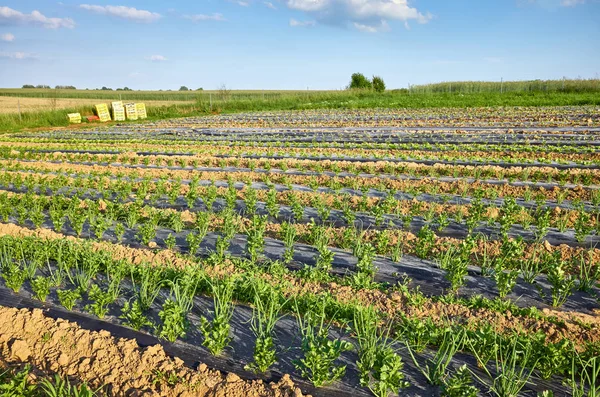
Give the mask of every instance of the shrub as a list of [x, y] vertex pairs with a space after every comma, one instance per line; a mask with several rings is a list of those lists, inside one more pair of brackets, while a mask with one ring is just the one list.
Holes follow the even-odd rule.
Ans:
[[374, 76], [372, 80], [372, 86], [375, 91], [380, 93], [385, 91], [386, 87], [384, 82], [382, 78], [378, 76]]
[[365, 77], [362, 73], [354, 73], [351, 77], [351, 81], [348, 88], [351, 89], [370, 89], [373, 87], [371, 81]]

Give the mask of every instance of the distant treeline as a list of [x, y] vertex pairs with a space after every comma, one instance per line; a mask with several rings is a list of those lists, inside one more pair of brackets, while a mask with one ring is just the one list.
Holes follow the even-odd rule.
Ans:
[[571, 93], [600, 92], [600, 79], [562, 79], [558, 80], [539, 80], [517, 81], [499, 81], [495, 82], [483, 81], [471, 81], [445, 82], [422, 85], [412, 85], [409, 88], [412, 93], [469, 93], [492, 92], [566, 92]]
[[[26, 84], [22, 86], [22, 89], [45, 89], [49, 90], [53, 88], [47, 85], [34, 85]], [[67, 86], [61, 85], [56, 85], [53, 89], [60, 90], [77, 90], [76, 86], [66, 85]], [[134, 91], [128, 87], [123, 87], [125, 88], [117, 88], [116, 91]], [[107, 91], [111, 91], [114, 89], [106, 87], [103, 86], [103, 87], [99, 89], [94, 89], [97, 90]], [[85, 90], [89, 91], [89, 89]]]

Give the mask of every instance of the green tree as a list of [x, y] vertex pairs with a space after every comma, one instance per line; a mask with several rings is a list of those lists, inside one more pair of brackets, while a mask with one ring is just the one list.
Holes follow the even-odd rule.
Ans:
[[386, 88], [385, 84], [382, 78], [378, 76], [374, 76], [372, 80], [372, 84], [373, 88], [376, 92], [384, 92]]
[[188, 87], [184, 86], [181, 86], [179, 90], [180, 91], [189, 91]]
[[372, 88], [372, 84], [370, 80], [365, 77], [362, 73], [354, 73], [351, 77], [351, 81], [348, 88], [351, 89], [370, 89]]

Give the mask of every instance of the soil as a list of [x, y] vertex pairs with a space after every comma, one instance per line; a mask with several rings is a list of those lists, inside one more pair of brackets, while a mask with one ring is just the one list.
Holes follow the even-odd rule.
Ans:
[[[81, 382], [86, 382], [94, 388], [101, 388], [110, 395], [163, 396], [194, 396], [245, 397], [249, 396], [300, 397], [302, 393], [288, 376], [284, 376], [278, 383], [267, 384], [261, 381], [247, 381], [232, 373], [226, 374], [210, 369], [201, 363], [196, 370], [186, 367], [181, 359], [168, 357], [160, 345], [141, 348], [135, 340], [113, 338], [108, 331], [90, 331], [80, 328], [77, 324], [61, 319], [56, 320], [45, 317], [42, 310], [17, 309], [0, 306], [0, 355], [7, 364], [29, 363], [39, 371], [77, 379]], [[174, 377], [174, 384], [170, 384], [169, 377]]]

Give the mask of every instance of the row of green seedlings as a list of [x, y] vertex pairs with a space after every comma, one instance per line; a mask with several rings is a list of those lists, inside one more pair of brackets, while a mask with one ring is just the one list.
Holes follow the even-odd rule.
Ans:
[[[396, 153], [393, 159], [409, 161], [430, 160], [455, 161], [459, 160], [483, 162], [501, 161], [507, 164], [522, 163], [548, 163], [571, 164], [571, 161], [541, 157], [531, 159], [526, 157], [494, 156], [491, 150], [492, 157], [456, 155], [444, 155], [444, 151], [431, 149], [432, 145], [406, 144], [405, 147], [414, 147], [409, 150], [430, 151], [431, 155], [415, 155], [414, 152], [409, 155], [405, 153]], [[282, 145], [277, 150], [271, 149], [264, 150], [259, 146], [252, 150], [246, 150], [242, 152], [234, 146], [216, 147], [203, 143], [204, 148], [201, 152], [205, 155], [235, 157], [257, 157], [264, 158], [284, 156], [294, 160], [300, 157], [319, 157], [323, 156], [322, 150], [314, 150], [306, 149], [289, 152], [281, 149], [286, 148], [292, 148], [292, 146]], [[114, 150], [96, 145], [95, 151], [104, 151], [108, 153], [96, 153], [92, 151], [86, 152], [85, 148], [71, 144], [70, 147], [77, 152], [68, 159], [72, 161], [82, 160], [79, 156], [92, 155], [109, 156], [111, 162], [117, 162], [123, 159], [123, 152], [113, 154]], [[355, 154], [351, 152], [348, 157], [352, 158], [365, 154], [373, 161], [386, 161], [390, 158], [388, 153], [384, 154], [370, 153], [362, 151]], [[171, 152], [170, 157], [176, 157], [170, 161], [169, 166], [189, 164], [180, 160], [188, 155], [184, 154], [178, 156], [176, 152]], [[40, 152], [26, 147], [17, 147], [12, 149], [24, 152]], [[595, 164], [594, 161], [575, 161], [576, 164]], [[160, 152], [151, 155], [165, 159], [165, 155]], [[475, 152], [472, 148], [460, 151], [464, 153]], [[336, 159], [345, 159], [337, 153]], [[512, 152], [520, 152], [511, 147]], [[145, 154], [137, 157], [145, 157], [149, 155]], [[459, 145], [445, 145], [446, 147]], [[54, 151], [59, 152], [61, 148]], [[13, 156], [9, 154], [9, 159]], [[350, 150], [358, 150], [354, 148]], [[108, 157], [100, 157], [105, 159]]]
[[511, 164], [531, 164], [596, 165], [598, 161], [590, 160], [573, 160], [555, 159], [543, 157], [538, 157], [534, 159], [516, 156], [498, 156], [490, 152], [487, 156], [477, 155], [469, 155], [473, 150], [461, 150], [462, 154], [445, 154], [444, 152], [430, 151], [430, 154], [417, 154], [413, 151], [407, 153], [405, 152], [394, 153], [392, 158], [389, 153], [381, 154], [365, 153], [364, 151], [346, 154], [334, 153], [334, 157], [329, 156], [321, 151], [301, 150], [292, 152], [269, 150], [260, 150], [260, 149], [240, 151], [232, 148], [227, 149], [208, 149], [207, 154], [213, 156], [225, 156], [231, 158], [237, 157], [246, 158], [258, 158], [263, 159], [284, 157], [293, 160], [316, 160], [316, 158], [324, 158], [333, 161], [343, 161], [346, 159], [360, 158], [375, 162], [380, 161], [400, 162], [429, 161], [446, 162], [450, 163], [459, 162], [468, 162], [483, 163], [480, 165]]
[[[358, 289], [371, 288], [379, 288], [374, 280], [377, 269], [374, 263], [375, 254], [383, 247], [387, 247], [383, 240], [379, 240], [377, 245], [364, 241], [364, 232], [348, 229], [353, 233], [344, 235], [343, 246], [351, 249], [354, 256], [358, 258], [355, 273], [347, 277], [335, 278], [330, 274], [334, 254], [328, 248], [331, 240], [324, 226], [313, 224], [307, 236], [302, 237], [317, 247], [318, 252], [315, 266], [306, 266], [298, 274], [310, 281], [328, 282], [333, 281]], [[501, 296], [505, 297], [512, 289], [516, 281], [517, 272], [504, 272], [503, 267], [514, 267], [513, 258], [521, 258], [524, 248], [522, 243], [514, 245], [511, 240], [502, 248], [503, 256], [497, 258], [483, 275], [493, 276], [497, 283]], [[449, 246], [446, 254], [440, 253], [440, 263], [446, 271], [446, 275], [452, 286], [452, 291], [456, 292], [463, 283], [466, 275], [469, 252], [477, 242], [472, 240], [467, 244], [461, 244], [458, 251]], [[244, 230], [247, 235], [246, 253], [253, 262], [262, 258], [266, 225], [265, 217], [255, 216], [249, 226]], [[220, 214], [224, 222], [214, 250], [219, 258], [224, 258], [231, 240], [236, 232], [243, 229], [233, 212], [230, 210]], [[556, 269], [552, 264], [561, 263], [560, 259], [547, 253], [540, 246], [540, 257], [535, 257], [521, 262], [521, 276], [529, 275], [533, 281], [542, 269]], [[593, 268], [593, 261], [582, 253], [574, 267], [581, 269], [578, 281], [578, 289], [591, 292], [593, 285], [600, 275], [598, 268]], [[191, 259], [209, 230], [208, 213], [199, 213], [194, 229], [187, 237]], [[575, 278], [563, 273], [560, 278], [552, 278], [552, 298], [555, 305], [561, 305], [567, 298], [574, 286]], [[285, 248], [282, 259], [288, 265], [294, 258], [294, 244], [300, 239], [296, 230], [290, 223], [283, 223], [279, 237], [283, 241]], [[175, 228], [182, 227], [181, 218], [173, 218], [174, 213], [168, 213], [165, 218], [168, 224]], [[90, 201], [84, 206], [93, 213], [90, 219], [99, 216], [98, 204]], [[428, 237], [424, 237], [416, 243], [417, 253], [428, 249]], [[107, 204], [106, 214], [107, 218], [118, 218], [111, 203]], [[5, 208], [27, 204], [31, 198], [27, 197], [12, 204], [7, 202]], [[133, 214], [137, 214], [140, 209], [128, 207], [127, 218], [131, 222]], [[175, 243], [174, 237], [170, 235], [165, 242], [168, 248], [173, 248]], [[156, 229], [141, 226], [140, 237]], [[63, 220], [53, 217], [56, 227], [61, 227]], [[83, 211], [79, 201], [75, 201], [73, 209]], [[149, 234], [145, 236], [147, 245], [153, 235]], [[60, 200], [56, 200], [52, 203], [59, 206]], [[152, 214], [151, 209], [146, 209], [147, 214]], [[173, 226], [173, 219], [177, 220]], [[484, 259], [484, 263], [491, 262]], [[161, 214], [157, 212], [154, 216]]]
[[[336, 191], [343, 188], [366, 191], [371, 188], [386, 192], [394, 189], [395, 179], [385, 178], [376, 178], [376, 179], [347, 176], [337, 177], [306, 175], [306, 185], [315, 190], [321, 187], [326, 187]], [[443, 185], [446, 192], [442, 197], [451, 198], [447, 194], [457, 195], [464, 198], [470, 195], [485, 197], [490, 200], [494, 200], [501, 196], [497, 186], [493, 184], [482, 184], [476, 185], [468, 184], [429, 183], [425, 185], [410, 185], [403, 188], [403, 192], [417, 196], [422, 193], [436, 195], [440, 192]], [[59, 171], [49, 170], [41, 166], [33, 166], [20, 162], [7, 164], [2, 169], [14, 171], [33, 171], [39, 173], [62, 173], [66, 175], [72, 175], [72, 170]], [[280, 183], [291, 189], [290, 176], [284, 173], [269, 172], [258, 175], [258, 180], [267, 183]], [[522, 194], [525, 200], [529, 202], [533, 200], [541, 206], [548, 198], [546, 192], [536, 187], [526, 186]], [[119, 179], [126, 175], [125, 172], [103, 171], [89, 170], [88, 176], [104, 176], [108, 179], [115, 177]], [[572, 193], [572, 189], [563, 188], [556, 196], [556, 200], [560, 205]], [[597, 189], [586, 193], [595, 205], [600, 205], [600, 193]], [[140, 175], [139, 170], [130, 170], [126, 173], [133, 179], [137, 179]], [[250, 176], [241, 177], [247, 183], [251, 182]], [[579, 200], [577, 194], [575, 200], [575, 206]]]
[[[232, 141], [227, 138], [217, 140], [212, 137], [205, 137], [189, 141], [178, 140], [177, 145], [182, 146], [190, 146], [185, 152], [201, 153], [208, 148], [213, 150], [215, 154], [226, 154], [235, 155], [239, 147], [261, 148], [266, 156], [285, 155], [280, 149], [301, 149], [294, 152], [305, 156], [320, 154], [321, 150], [315, 153], [314, 149], [340, 149], [355, 150], [359, 149], [376, 150], [409, 150], [442, 152], [447, 151], [479, 152], [552, 153], [563, 154], [594, 154], [598, 151], [592, 146], [557, 145], [550, 143], [534, 145], [516, 143], [511, 145], [494, 143], [482, 144], [467, 143], [457, 144], [422, 142], [399, 142], [395, 143], [375, 142], [327, 142], [323, 141], [301, 142], [296, 142], [277, 140], [266, 140], [259, 137], [254, 137]], [[113, 152], [120, 141], [108, 140], [99, 140], [90, 143], [89, 139], [83, 140], [76, 139], [62, 140], [42, 139], [46, 143], [62, 143], [60, 148], [55, 148], [55, 151], [70, 150], [84, 151], [88, 150]], [[173, 145], [173, 141], [148, 139], [139, 145], [134, 145], [131, 141], [127, 142], [127, 151], [138, 150], [146, 152], [151, 151], [147, 145]], [[35, 143], [41, 140], [34, 138], [25, 140], [11, 138], [5, 141], [13, 143], [12, 150], [27, 151], [36, 151], [26, 144]], [[170, 150], [167, 146], [167, 151], [161, 148], [159, 152], [163, 153], [178, 154], [177, 150]], [[228, 149], [215, 150], [215, 146], [224, 146]], [[537, 160], [541, 162], [548, 160], [542, 157]], [[110, 145], [103, 144], [102, 141], [109, 143]], [[26, 146], [16, 146], [17, 143]], [[119, 152], [125, 152], [122, 148]], [[376, 154], [371, 156], [377, 158]]]
[[[500, 208], [493, 204], [485, 205], [477, 195], [468, 208], [469, 215], [465, 217], [460, 205], [452, 214], [439, 210], [439, 204], [431, 203], [427, 210], [423, 210], [424, 202], [412, 200], [409, 214], [403, 214], [398, 201], [390, 191], [385, 198], [380, 200], [374, 205], [370, 205], [366, 191], [355, 205], [352, 201], [352, 196], [348, 194], [335, 195], [331, 207], [325, 204], [323, 195], [315, 194], [311, 202], [323, 222], [329, 221], [332, 209], [341, 210], [344, 220], [350, 225], [354, 224], [358, 213], [364, 213], [374, 216], [375, 226], [395, 228], [394, 219], [390, 219], [390, 215], [402, 221], [403, 227], [409, 230], [413, 217], [422, 217], [427, 224], [435, 224], [436, 231], [441, 232], [453, 221], [459, 224], [464, 223], [469, 234], [484, 222], [486, 212], [496, 208], [500, 214], [497, 220], [500, 235], [506, 239], [512, 226], [519, 223], [527, 230], [531, 230], [532, 222], [535, 226], [534, 235], [535, 241], [541, 241], [547, 234], [551, 226], [562, 232], [566, 231], [571, 216], [570, 211], [564, 211], [561, 217], [551, 217], [551, 208], [540, 206], [532, 211], [519, 205], [514, 198], [506, 198]], [[144, 203], [144, 198], [149, 196], [149, 203], [155, 205], [161, 198], [167, 198], [170, 204], [174, 205], [179, 197], [183, 181], [179, 180], [168, 184], [165, 177], [155, 183], [146, 178], [135, 190], [132, 182], [126, 183], [115, 182], [103, 192], [105, 197], [114, 197], [118, 200], [125, 201], [136, 191], [135, 201], [140, 205]], [[197, 206], [200, 197], [210, 211], [216, 199], [236, 200], [237, 192], [233, 178], [228, 181], [228, 189], [222, 194], [214, 184], [201, 188], [199, 178], [193, 178], [190, 183], [185, 199], [189, 208]], [[588, 212], [581, 203], [577, 207], [577, 215], [574, 225], [575, 238], [580, 244], [600, 230], [600, 207]], [[66, 178], [57, 178], [48, 183], [35, 184], [32, 177], [24, 182], [20, 174], [5, 174], [0, 182], [7, 186], [24, 187], [29, 192], [35, 191], [60, 190], [67, 183]], [[290, 189], [284, 202], [289, 205], [295, 220], [299, 223], [304, 217], [305, 207], [296, 193]], [[265, 208], [270, 216], [279, 219], [281, 199], [272, 185], [267, 192]], [[251, 216], [256, 213], [258, 204], [257, 192], [249, 185], [243, 192], [246, 213]], [[490, 227], [496, 224], [496, 220], [490, 219], [486, 222]]]
[[[121, 293], [120, 284], [130, 270], [136, 296], [124, 304], [121, 317], [126, 325], [138, 330], [145, 327], [153, 329], [159, 337], [173, 342], [185, 336], [191, 325], [187, 317], [193, 307], [195, 297], [200, 289], [207, 290], [214, 298], [213, 320], [201, 317], [199, 328], [204, 337], [203, 345], [214, 355], [221, 355], [231, 342], [230, 325], [234, 307], [233, 296], [237, 284], [246, 283], [241, 289], [249, 290], [254, 307], [251, 323], [251, 327], [256, 337], [254, 360], [247, 368], [261, 373], [267, 371], [276, 361], [276, 347], [274, 337], [275, 324], [281, 318], [283, 307], [291, 304], [289, 300], [283, 301], [279, 298], [283, 295], [261, 279], [250, 279], [240, 280], [235, 277], [210, 277], [199, 267], [190, 267], [179, 274], [166, 278], [167, 273], [159, 268], [144, 266], [128, 269], [124, 262], [106, 263], [109, 285], [105, 292], [99, 285], [92, 282], [100, 270], [103, 258], [95, 258], [91, 255], [73, 260], [72, 252], [61, 252], [62, 260], [49, 277], [27, 275], [43, 264], [38, 260], [39, 256], [26, 260], [22, 251], [10, 252], [4, 243], [0, 269], [7, 285], [17, 293], [28, 276], [36, 298], [45, 301], [51, 287], [61, 287], [68, 279], [76, 285], [76, 289], [58, 289], [57, 294], [62, 305], [71, 311], [86, 291], [91, 303], [85, 309], [103, 319], [110, 304], [114, 303]], [[321, 304], [319, 308], [306, 308], [302, 313], [298, 302], [294, 301], [299, 328], [302, 334], [302, 345], [303, 357], [295, 363], [301, 374], [318, 387], [330, 384], [342, 378], [347, 367], [336, 365], [340, 354], [354, 348], [351, 343], [340, 338], [332, 340], [329, 335], [333, 323], [325, 320], [325, 305]], [[379, 369], [363, 365], [364, 386], [368, 386], [378, 396], [387, 396], [406, 386], [401, 372], [402, 362], [397, 353], [391, 351], [378, 359]], [[158, 314], [162, 324], [153, 324], [145, 314], [155, 302], [161, 290], [168, 285], [171, 291]], [[19, 257], [17, 261], [13, 260], [12, 255]]]
[[78, 385], [72, 384], [68, 379], [64, 379], [57, 375], [53, 378], [45, 378], [36, 382], [32, 382], [32, 367], [28, 364], [20, 369], [15, 369], [11, 368], [4, 370], [0, 367], [0, 395], [10, 397], [94, 397], [102, 395], [100, 390], [93, 390], [85, 383]]
[[[56, 231], [62, 231], [67, 218], [78, 236], [82, 234], [86, 219], [99, 240], [116, 220], [114, 229], [117, 239], [121, 240], [127, 227], [132, 230], [142, 218], [142, 211], [147, 214], [148, 219], [139, 226], [137, 235], [141, 243], [148, 245], [154, 240], [159, 224], [172, 228], [176, 234], [186, 228], [180, 213], [161, 210], [149, 207], [124, 206], [108, 202], [105, 211], [101, 211], [99, 202], [86, 201], [83, 209], [80, 200], [57, 197], [51, 199], [27, 194], [23, 198], [0, 195], [0, 214], [6, 222], [16, 211], [18, 222], [24, 225], [28, 216], [37, 228], [41, 227], [46, 218], [43, 210], [48, 209]], [[545, 272], [551, 285], [552, 305], [559, 306], [563, 305], [575, 288], [591, 293], [600, 276], [600, 268], [593, 263], [591, 252], [582, 252], [569, 263], [561, 259], [559, 250], [549, 254], [542, 244], [534, 245], [535, 251], [529, 259], [524, 257], [526, 245], [522, 239], [510, 239], [503, 237], [499, 256], [492, 257], [485, 252], [475, 261], [481, 268], [483, 277], [494, 277], [501, 298], [507, 296], [515, 286], [519, 274], [527, 282], [535, 285], [536, 277]], [[436, 235], [427, 225], [419, 231], [414, 248], [415, 254], [422, 258], [436, 258], [451, 284], [451, 290], [456, 291], [464, 284], [469, 264], [473, 263], [472, 252], [484, 236], [471, 234], [457, 246], [449, 244], [435, 256]], [[361, 244], [355, 243], [365, 235], [360, 229], [346, 228], [337, 245], [343, 248], [352, 248], [354, 256], [358, 258], [357, 273], [352, 284], [358, 288], [370, 288], [376, 271], [373, 261], [375, 253], [387, 253], [392, 245], [391, 259], [398, 261], [404, 253], [404, 239], [398, 238], [396, 245], [390, 244], [391, 236], [386, 229], [379, 233], [374, 245], [369, 244], [366, 253], [362, 251]], [[316, 247], [318, 253], [316, 266], [304, 268], [317, 280], [329, 280], [334, 254], [329, 248], [332, 240], [326, 226], [312, 223], [307, 235], [299, 236], [291, 224], [283, 222], [279, 236], [285, 245], [283, 260], [287, 263], [293, 261], [294, 245], [300, 238]], [[232, 210], [235, 200], [229, 200], [228, 205], [218, 216], [223, 219], [222, 234], [217, 238], [216, 251], [221, 258], [225, 255], [231, 240], [239, 229], [240, 217]], [[247, 232], [247, 253], [254, 261], [262, 254], [267, 218], [255, 215]], [[210, 229], [210, 215], [206, 212], [199, 212], [193, 229], [186, 237], [190, 253], [194, 256]], [[176, 242], [174, 235], [170, 234], [164, 242], [168, 249], [174, 249]], [[567, 273], [568, 268], [580, 270], [578, 276]], [[117, 221], [125, 216], [125, 224]]]
[[[59, 300], [71, 311], [76, 303], [60, 291], [69, 291], [80, 298], [102, 267], [106, 269], [110, 283], [108, 290], [130, 270], [136, 296], [124, 305], [122, 318], [127, 325], [137, 329], [152, 326], [159, 337], [172, 341], [185, 336], [190, 326], [187, 315], [192, 310], [194, 297], [202, 289], [213, 295], [214, 305], [213, 320], [201, 319], [200, 328], [205, 338], [203, 344], [214, 354], [221, 354], [231, 341], [230, 332], [234, 295], [254, 304], [251, 327], [256, 337], [254, 361], [247, 367], [258, 372], [265, 372], [277, 361], [273, 330], [285, 307], [291, 307], [295, 311], [302, 336], [303, 357], [295, 363], [301, 373], [316, 386], [324, 386], [342, 378], [345, 368], [335, 364], [341, 353], [354, 347], [342, 338], [330, 339], [331, 322], [326, 319], [328, 300], [310, 296], [308, 300], [284, 298], [282, 291], [253, 276], [224, 276], [210, 277], [199, 267], [193, 266], [178, 272], [157, 267], [139, 266], [128, 269], [126, 263], [111, 261], [106, 254], [91, 253], [88, 249], [76, 250], [71, 243], [60, 241], [50, 247], [39, 239], [33, 251], [27, 244], [35, 239], [20, 240], [2, 237], [3, 249], [2, 264], [3, 278], [11, 280], [16, 271], [11, 256], [15, 256], [27, 267], [31, 268], [30, 261], [42, 266], [56, 256], [58, 269], [48, 278], [60, 286], [58, 273], [73, 274], [73, 281], [85, 283], [74, 290], [58, 290]], [[482, 330], [482, 335], [470, 334], [462, 328], [446, 328], [435, 335], [441, 346], [432, 359], [428, 359], [425, 366], [420, 366], [414, 352], [423, 351], [429, 342], [415, 340], [428, 325], [411, 322], [405, 331], [405, 337], [410, 333], [412, 340], [404, 342], [415, 364], [431, 384], [442, 388], [443, 396], [477, 395], [477, 389], [472, 386], [470, 371], [464, 365], [450, 376], [450, 363], [457, 352], [465, 349], [474, 353], [480, 365], [488, 377], [476, 375], [496, 396], [515, 396], [526, 385], [547, 351], [540, 352], [531, 340], [515, 336], [506, 340], [499, 337], [489, 328]], [[361, 383], [379, 396], [387, 396], [407, 386], [401, 371], [403, 364], [389, 337], [389, 331], [381, 331], [379, 315], [373, 308], [353, 305], [350, 323], [358, 343], [359, 358], [357, 366], [361, 374]], [[551, 358], [564, 366], [571, 365], [571, 381], [574, 393], [597, 389], [595, 374], [598, 358], [589, 359], [578, 356], [556, 354]], [[163, 324], [153, 325], [144, 314], [152, 305], [165, 285], [170, 285], [171, 295], [163, 304], [159, 315]], [[98, 308], [112, 303], [117, 299], [98, 301], [93, 285], [88, 297], [94, 302], [86, 308], [100, 317], [107, 312]], [[36, 296], [42, 299], [34, 281], [44, 277], [38, 275], [32, 282]], [[495, 362], [489, 370], [486, 365], [491, 360]], [[339, 304], [334, 304], [336, 312], [341, 309]], [[563, 344], [562, 350], [572, 348]]]
[[562, 185], [567, 183], [580, 184], [588, 186], [598, 182], [598, 176], [594, 170], [582, 170], [574, 174], [571, 169], [555, 169], [551, 171], [535, 167], [519, 167], [515, 171], [508, 168], [499, 170], [492, 167], [475, 167], [459, 166], [437, 167], [424, 165], [417, 167], [412, 166], [409, 161], [402, 163], [386, 162], [380, 165], [375, 162], [334, 162], [326, 163], [312, 160], [276, 159], [267, 159], [261, 160], [236, 158], [210, 158], [187, 157], [159, 156], [153, 157], [147, 156], [105, 155], [86, 153], [67, 153], [53, 154], [34, 152], [0, 152], [0, 157], [9, 160], [32, 160], [37, 161], [60, 160], [74, 164], [88, 162], [134, 165], [143, 166], [160, 165], [164, 162], [168, 167], [215, 167], [224, 168], [229, 167], [248, 168], [252, 171], [273, 169], [285, 171], [292, 169], [304, 172], [316, 172], [351, 173], [357, 176], [364, 173], [373, 175], [381, 173], [396, 176], [407, 175], [413, 177], [430, 177], [434, 178], [445, 177], [485, 179], [508, 179], [511, 183], [518, 180], [525, 181], [555, 183]]
[[[351, 234], [344, 234], [344, 248], [352, 248], [353, 255], [358, 258], [355, 274], [347, 277], [335, 278], [330, 275], [333, 254], [327, 247], [331, 244], [325, 227], [313, 224], [305, 240], [315, 245], [318, 250], [316, 266], [307, 266], [297, 274], [311, 281], [329, 282], [333, 281], [359, 289], [368, 288], [383, 288], [374, 282], [374, 277], [377, 270], [373, 262], [375, 254], [387, 245], [388, 240], [378, 240], [378, 244], [374, 246], [364, 240], [364, 234], [354, 230]], [[250, 226], [246, 228], [247, 240], [246, 252], [251, 261], [258, 261], [263, 255], [266, 218], [255, 216]], [[222, 214], [223, 225], [220, 229], [222, 235], [218, 237], [215, 252], [219, 258], [223, 258], [236, 231], [244, 229], [230, 210]], [[199, 213], [193, 232], [187, 235], [187, 241], [190, 248], [189, 252], [192, 259], [209, 230], [207, 213]], [[283, 223], [279, 237], [283, 242], [285, 247], [283, 258], [284, 264], [288, 264], [293, 260], [294, 244], [300, 239], [296, 230], [290, 223]], [[183, 224], [177, 213], [169, 213], [163, 217], [169, 225], [179, 232]], [[453, 283], [457, 290], [466, 273], [466, 262], [460, 284], [456, 281], [459, 268], [447, 266], [447, 276]], [[142, 226], [140, 230], [140, 239], [149, 244], [153, 234], [149, 234], [155, 229]], [[85, 206], [91, 212], [90, 219], [100, 216], [97, 202], [88, 202]], [[141, 217], [138, 208], [126, 208], [128, 222], [133, 222], [133, 218]], [[108, 202], [106, 212], [108, 219], [118, 218], [114, 207]], [[24, 200], [14, 201], [14, 204], [7, 203], [5, 208], [27, 204], [30, 200], [29, 196]], [[61, 228], [64, 221], [51, 213], [55, 227]], [[172, 249], [176, 242], [171, 234], [165, 241], [165, 245]], [[92, 221], [98, 239], [104, 232], [104, 226], [98, 231], [96, 222]], [[83, 211], [79, 201], [75, 201], [72, 209]], [[563, 291], [562, 284], [556, 283], [552, 291]], [[581, 258], [583, 265], [579, 265], [579, 269], [586, 270], [588, 263]], [[118, 224], [115, 228], [118, 235], [121, 233]], [[56, 200], [52, 205], [60, 205], [60, 200]], [[148, 214], [152, 214], [151, 209], [144, 209]], [[151, 222], [159, 224], [157, 218]], [[496, 277], [500, 280], [500, 273], [496, 273]], [[98, 224], [107, 225], [103, 220]], [[160, 214], [155, 212], [150, 218]], [[592, 284], [587, 277], [587, 285]], [[503, 305], [503, 311], [509, 310]], [[512, 308], [512, 313], [516, 312], [516, 308]], [[579, 289], [583, 288], [580, 280]], [[598, 277], [597, 269], [594, 277]], [[502, 296], [509, 293], [508, 289]]]

